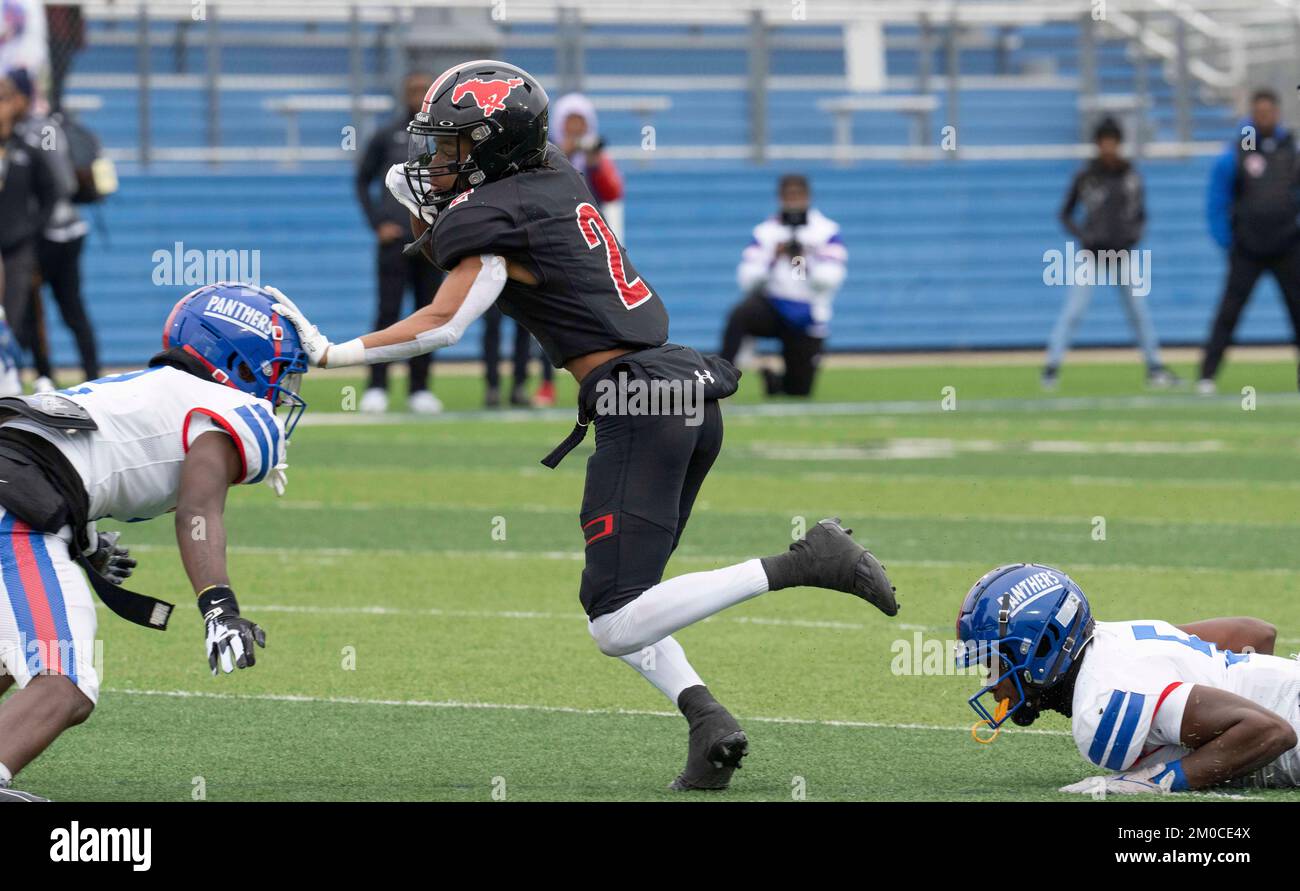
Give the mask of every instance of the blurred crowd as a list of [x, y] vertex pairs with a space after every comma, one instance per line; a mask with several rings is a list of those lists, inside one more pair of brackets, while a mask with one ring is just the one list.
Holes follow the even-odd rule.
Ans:
[[[0, 0], [0, 395], [22, 391], [22, 371], [37, 392], [55, 387], [45, 321], [45, 294], [52, 298], [74, 339], [85, 378], [99, 375], [98, 349], [82, 288], [81, 259], [95, 216], [89, 208], [116, 188], [116, 178], [95, 137], [63, 104], [64, 88], [76, 54], [86, 43], [80, 4]], [[815, 206], [809, 177], [793, 171], [778, 178], [773, 212], [755, 224], [747, 243], [737, 242], [737, 300], [723, 322], [719, 353], [743, 368], [758, 368], [768, 396], [806, 397], [813, 393], [820, 361], [832, 336], [833, 304], [848, 272], [848, 252], [839, 225]], [[1282, 122], [1278, 95], [1266, 88], [1252, 93], [1247, 115], [1213, 165], [1206, 189], [1207, 227], [1228, 261], [1219, 304], [1207, 334], [1195, 382], [1200, 393], [1212, 393], [1228, 346], [1259, 279], [1268, 272], [1280, 286], [1296, 339], [1300, 343], [1300, 164], [1293, 134]], [[1070, 346], [1098, 288], [1113, 288], [1130, 323], [1150, 387], [1171, 387], [1184, 383], [1162, 360], [1157, 321], [1148, 307], [1149, 278], [1136, 281], [1148, 219], [1142, 171], [1124, 155], [1125, 134], [1118, 122], [1104, 118], [1093, 130], [1094, 153], [1069, 181], [1059, 215], [1072, 254], [1091, 262], [1089, 276], [1070, 275], [1059, 314], [1049, 334], [1041, 380], [1045, 389], [1057, 386]], [[355, 193], [374, 238], [374, 328], [385, 327], [433, 298], [443, 275], [418, 255], [405, 252], [410, 230], [407, 211], [382, 186], [389, 166], [407, 160], [406, 128], [433, 77], [428, 71], [411, 70], [401, 83], [397, 113], [370, 136], [355, 171]], [[494, 308], [484, 317], [481, 342], [485, 371], [484, 405], [546, 406], [555, 404], [554, 371], [528, 332]], [[596, 101], [575, 91], [553, 101], [549, 136], [582, 175], [616, 236], [624, 242], [624, 181], [601, 133]], [[425, 415], [443, 410], [434, 388], [434, 357], [425, 355], [407, 364], [405, 409]], [[383, 413], [390, 408], [389, 367], [373, 365], [359, 408]], [[775, 346], [773, 356], [759, 356], [763, 344]], [[503, 381], [503, 354], [509, 359], [508, 379]]]
[[63, 86], [73, 57], [84, 41], [84, 26], [78, 4], [43, 4], [38, 0], [3, 0], [3, 30], [0, 34], [0, 265], [0, 395], [21, 392], [20, 367], [29, 362], [35, 374], [33, 387], [37, 392], [54, 388], [53, 371], [44, 322], [43, 292], [48, 289], [75, 338], [86, 378], [98, 377], [99, 369], [94, 332], [83, 302], [79, 261], [89, 228], [78, 207], [96, 202], [115, 187], [115, 179], [93, 135], [62, 109]]
[[[1293, 133], [1282, 124], [1279, 96], [1263, 87], [1250, 95], [1249, 112], [1212, 166], [1206, 193], [1206, 222], [1213, 239], [1226, 254], [1227, 270], [1219, 305], [1208, 333], [1198, 371], [1197, 391], [1208, 396], [1216, 392], [1216, 378], [1243, 311], [1260, 277], [1268, 271], [1279, 285], [1298, 345], [1300, 338], [1300, 162]], [[1145, 290], [1134, 288], [1133, 272], [1141, 262], [1134, 249], [1141, 242], [1147, 222], [1142, 175], [1121, 153], [1123, 134], [1116, 121], [1102, 120], [1094, 132], [1095, 155], [1078, 172], [1070, 184], [1059, 218], [1066, 231], [1078, 241], [1091, 268], [1130, 273], [1111, 280], [1091, 279], [1073, 285], [1050, 337], [1042, 380], [1044, 388], [1054, 388], [1074, 331], [1084, 315], [1096, 286], [1116, 287], [1144, 359], [1148, 385], [1167, 388], [1183, 382], [1161, 362], [1156, 326], [1147, 307]], [[1123, 263], [1103, 262], [1122, 254]]]

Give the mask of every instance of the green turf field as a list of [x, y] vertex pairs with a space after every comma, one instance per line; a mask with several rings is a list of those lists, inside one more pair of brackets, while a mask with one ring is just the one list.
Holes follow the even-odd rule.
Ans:
[[[895, 641], [949, 640], [959, 600], [976, 577], [998, 563], [1027, 559], [1057, 564], [1084, 586], [1099, 617], [1175, 620], [1253, 613], [1279, 625], [1282, 655], [1300, 650], [1300, 406], [1293, 365], [1236, 363], [1225, 369], [1220, 398], [1145, 393], [1135, 365], [1068, 366], [1060, 393], [1043, 396], [1033, 367], [932, 367], [826, 371], [816, 405], [757, 406], [753, 379], [729, 405], [726, 443], [669, 574], [705, 569], [785, 548], [795, 517], [842, 516], [890, 567], [903, 609], [894, 621], [847, 595], [802, 589], [766, 595], [678, 634], [697, 670], [748, 729], [753, 751], [725, 799], [957, 800], [1055, 798], [1055, 788], [1091, 774], [1056, 715], [981, 747], [970, 740], [969, 677], [899, 675], [891, 670]], [[454, 417], [371, 424], [340, 410], [357, 378], [308, 379], [309, 417], [294, 437], [285, 498], [260, 485], [231, 493], [232, 574], [244, 613], [266, 627], [270, 643], [254, 669], [212, 679], [202, 652], [202, 632], [165, 519], [124, 528], [142, 561], [135, 587], [180, 603], [167, 634], [150, 633], [101, 612], [105, 680], [99, 710], [23, 773], [19, 786], [56, 799], [190, 800], [199, 781], [208, 800], [515, 800], [660, 799], [685, 757], [686, 725], [654, 689], [591, 643], [577, 600], [582, 544], [576, 517], [587, 443], [554, 472], [537, 462], [572, 424], [566, 412], [481, 414], [479, 380], [446, 377], [439, 389]], [[1243, 411], [1239, 389], [1255, 387], [1257, 410]], [[941, 410], [942, 389], [956, 386], [956, 411]], [[1106, 539], [1094, 540], [1094, 517], [1105, 517]], [[1300, 793], [1254, 793], [1266, 799], [1300, 799]]]

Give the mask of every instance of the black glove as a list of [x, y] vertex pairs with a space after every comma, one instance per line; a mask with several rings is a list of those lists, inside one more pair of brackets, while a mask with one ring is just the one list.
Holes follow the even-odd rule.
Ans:
[[115, 585], [120, 585], [133, 574], [134, 568], [138, 565], [138, 561], [130, 556], [129, 549], [119, 546], [120, 532], [97, 532], [97, 547], [87, 560], [96, 572]]
[[198, 606], [205, 620], [205, 645], [212, 674], [217, 676], [219, 664], [223, 672], [232, 673], [236, 667], [241, 669], [255, 665], [254, 642], [265, 649], [266, 634], [259, 626], [240, 616], [238, 607], [232, 588], [225, 586], [211, 586], [198, 595]]

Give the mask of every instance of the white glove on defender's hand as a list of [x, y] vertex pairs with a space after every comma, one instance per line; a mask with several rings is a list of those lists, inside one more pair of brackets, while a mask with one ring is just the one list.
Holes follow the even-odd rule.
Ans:
[[1103, 798], [1108, 795], [1151, 794], [1171, 794], [1175, 777], [1173, 772], [1167, 770], [1166, 764], [1162, 763], [1135, 772], [1093, 777], [1060, 788], [1059, 792], [1087, 794], [1097, 798]]
[[404, 164], [399, 163], [391, 166], [385, 177], [385, 185], [394, 198], [400, 203], [414, 216], [432, 226], [437, 211], [431, 207], [423, 206], [418, 202], [403, 171]]
[[298, 334], [304, 350], [307, 354], [310, 365], [321, 366], [321, 360], [328, 349], [333, 345], [306, 317], [290, 299], [280, 291], [272, 286], [265, 286], [265, 290], [271, 292], [276, 298], [278, 302], [273, 305], [273, 309], [293, 325]]

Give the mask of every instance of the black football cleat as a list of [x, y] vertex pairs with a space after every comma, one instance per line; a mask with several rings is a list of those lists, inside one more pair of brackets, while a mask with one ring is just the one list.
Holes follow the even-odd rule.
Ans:
[[899, 610], [894, 587], [885, 572], [885, 568], [873, 554], [851, 539], [852, 530], [842, 528], [839, 518], [823, 519], [810, 529], [802, 540], [794, 542], [786, 553], [760, 560], [768, 576], [770, 590], [799, 586], [819, 587], [850, 593], [874, 605], [888, 616], [895, 616]]
[[686, 766], [668, 787], [674, 791], [720, 791], [726, 789], [735, 770], [741, 767], [741, 761], [748, 753], [748, 739], [733, 716], [702, 685], [688, 688], [681, 693], [677, 704], [689, 721], [689, 746]]
[[48, 802], [49, 800], [30, 793], [6, 787], [0, 788], [0, 803], [9, 802]]

